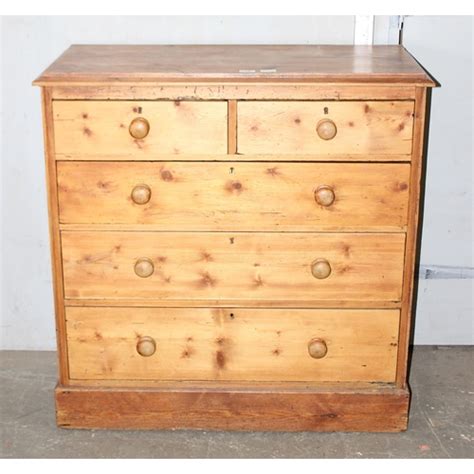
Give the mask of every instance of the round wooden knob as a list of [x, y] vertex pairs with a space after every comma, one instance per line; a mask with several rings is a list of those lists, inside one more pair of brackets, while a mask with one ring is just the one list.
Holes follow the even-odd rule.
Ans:
[[155, 341], [152, 337], [146, 336], [142, 336], [144, 337], [140, 337], [137, 343], [136, 348], [137, 351], [141, 356], [146, 357], [152, 356], [155, 353], [156, 349], [156, 345]]
[[315, 199], [317, 203], [323, 206], [327, 207], [333, 204], [333, 203], [335, 199], [335, 195], [334, 191], [331, 187], [326, 185], [322, 185], [317, 188], [315, 192]]
[[335, 124], [332, 120], [328, 119], [323, 119], [318, 122], [316, 129], [318, 135], [321, 139], [326, 140], [331, 140], [336, 136], [337, 132], [337, 128]]
[[308, 345], [308, 350], [309, 354], [311, 357], [316, 359], [320, 359], [326, 356], [328, 350], [325, 341], [317, 338], [310, 341]]
[[136, 261], [134, 268], [136, 275], [142, 278], [146, 278], [152, 275], [154, 271], [154, 266], [152, 261], [148, 258], [141, 258]]
[[329, 263], [326, 259], [317, 259], [312, 263], [311, 268], [312, 273], [315, 278], [320, 279], [324, 279], [328, 277], [331, 273], [331, 267]]
[[150, 187], [144, 184], [141, 184], [136, 186], [132, 189], [131, 196], [131, 197], [134, 203], [141, 205], [148, 203], [151, 197], [151, 191]]
[[150, 128], [149, 122], [145, 118], [141, 117], [136, 117], [138, 118], [133, 119], [129, 127], [129, 132], [132, 137], [136, 139], [143, 139], [148, 135]]

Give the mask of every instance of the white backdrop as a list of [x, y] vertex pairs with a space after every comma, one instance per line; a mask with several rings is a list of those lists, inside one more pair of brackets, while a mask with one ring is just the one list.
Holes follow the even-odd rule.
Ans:
[[[1, 112], [2, 138], [1, 149], [2, 217], [0, 223], [1, 264], [2, 274], [0, 308], [0, 349], [55, 349], [55, 342], [40, 102], [40, 92], [30, 82], [72, 43], [173, 44], [239, 43], [328, 44], [352, 44], [354, 35], [354, 16], [302, 17], [58, 17], [3, 17], [1, 27]], [[415, 342], [423, 344], [472, 344], [472, 279], [458, 277], [471, 275], [467, 267], [472, 267], [472, 111], [472, 18], [408, 17], [404, 43], [444, 86], [433, 93], [432, 117], [422, 261], [425, 266], [450, 265], [448, 280], [443, 273], [435, 273], [440, 279], [421, 279]], [[394, 41], [394, 18], [377, 17], [374, 37], [378, 43]]]

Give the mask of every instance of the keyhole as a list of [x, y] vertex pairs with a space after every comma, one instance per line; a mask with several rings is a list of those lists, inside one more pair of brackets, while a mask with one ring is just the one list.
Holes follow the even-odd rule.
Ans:
[[328, 114], [328, 107], [324, 107], [324, 114]]
[[230, 174], [233, 174], [234, 170], [234, 168], [232, 167], [230, 167]]

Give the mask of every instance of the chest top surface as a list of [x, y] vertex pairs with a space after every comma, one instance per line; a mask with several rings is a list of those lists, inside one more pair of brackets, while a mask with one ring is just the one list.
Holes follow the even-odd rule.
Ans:
[[402, 46], [392, 45], [370, 46], [328, 45], [317, 46], [313, 45], [72, 45], [49, 67], [33, 83], [44, 86], [70, 82], [119, 83], [141, 82], [192, 81], [265, 81], [286, 82], [297, 81], [347, 83], [386, 83], [434, 86], [434, 82], [427, 73]]

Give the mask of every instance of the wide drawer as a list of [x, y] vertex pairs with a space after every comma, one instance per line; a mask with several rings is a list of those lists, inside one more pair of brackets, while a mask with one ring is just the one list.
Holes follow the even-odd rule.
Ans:
[[399, 101], [355, 102], [347, 101], [325, 102], [289, 101], [250, 101], [238, 103], [238, 154], [296, 154], [407, 155], [411, 154], [414, 104], [412, 101]]
[[212, 233], [63, 231], [61, 236], [65, 292], [65, 298], [126, 299], [146, 298], [164, 300], [203, 300], [210, 301], [236, 299], [249, 302], [258, 301], [304, 301], [309, 303], [323, 300], [337, 305], [340, 301], [399, 301], [401, 296], [405, 235], [401, 233], [388, 234], [338, 233]]
[[66, 312], [70, 378], [77, 379], [132, 380], [215, 380], [275, 381], [364, 381], [393, 382], [395, 377], [399, 315], [399, 310], [316, 310], [153, 308], [85, 308], [67, 307]]
[[162, 230], [340, 230], [399, 230], [406, 228], [409, 179], [409, 164], [259, 163], [144, 163], [72, 162], [57, 162], [60, 223], [73, 224], [146, 224]]
[[88, 159], [99, 156], [106, 158], [131, 160], [136, 159], [154, 159], [156, 155], [169, 154], [227, 154], [227, 103], [223, 101], [204, 102], [176, 101], [54, 101], [53, 107], [55, 150], [58, 159]]

